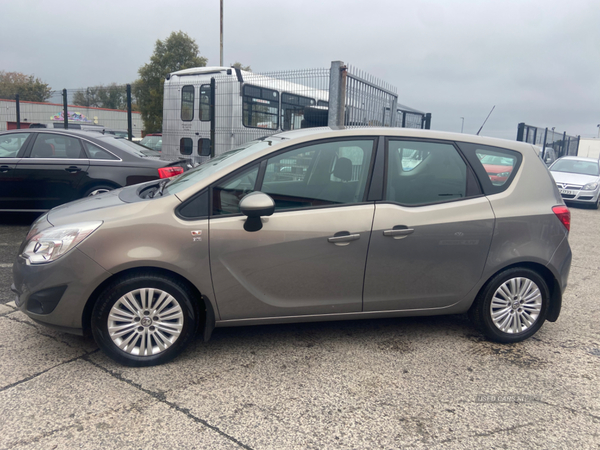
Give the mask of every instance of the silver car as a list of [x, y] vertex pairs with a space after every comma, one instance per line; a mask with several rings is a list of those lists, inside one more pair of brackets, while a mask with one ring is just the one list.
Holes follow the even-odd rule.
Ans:
[[[99, 346], [115, 360], [126, 365], [146, 366], [164, 363], [179, 354], [200, 329], [206, 341], [215, 327], [296, 322], [468, 313], [476, 326], [490, 339], [510, 344], [531, 337], [546, 320], [557, 321], [571, 263], [569, 240], [570, 215], [546, 167], [530, 144], [457, 134], [406, 129], [364, 128], [346, 130], [314, 129], [287, 132], [257, 140], [219, 156], [176, 178], [128, 187], [55, 208], [36, 221], [21, 246], [13, 270], [17, 307], [36, 321], [71, 333], [92, 333]], [[507, 178], [493, 181], [481, 162], [487, 155], [505, 158], [512, 163]]]
[[590, 205], [593, 209], [598, 209], [600, 202], [600, 164], [599, 160], [591, 158], [567, 156], [559, 159], [552, 164], [549, 168], [554, 179], [564, 200], [574, 203]]

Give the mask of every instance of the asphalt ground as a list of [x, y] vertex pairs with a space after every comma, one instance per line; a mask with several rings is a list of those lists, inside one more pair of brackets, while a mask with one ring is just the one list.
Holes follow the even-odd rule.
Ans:
[[174, 362], [158, 367], [138, 369], [119, 366], [100, 353], [92, 339], [62, 334], [40, 326], [15, 309], [10, 288], [12, 262], [32, 218], [1, 217], [0, 225], [0, 449], [142, 448], [227, 449], [478, 449], [497, 448], [600, 449], [600, 338], [599, 327], [600, 211], [572, 208], [572, 231], [569, 239], [575, 255], [559, 321], [545, 324], [534, 337], [520, 344], [500, 345], [486, 341], [463, 316], [396, 319], [216, 329], [210, 342], [196, 341]]

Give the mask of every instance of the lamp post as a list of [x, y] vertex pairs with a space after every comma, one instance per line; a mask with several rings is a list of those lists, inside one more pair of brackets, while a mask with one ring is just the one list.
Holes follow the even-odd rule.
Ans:
[[[464, 123], [464, 117], [461, 117], [462, 121], [461, 126], [461, 133], [463, 133]], [[599, 126], [600, 128], [600, 125]]]

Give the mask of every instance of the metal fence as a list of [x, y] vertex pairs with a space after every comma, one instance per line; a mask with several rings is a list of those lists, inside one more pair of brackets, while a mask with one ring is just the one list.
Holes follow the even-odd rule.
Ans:
[[553, 148], [556, 157], [569, 156], [576, 156], [578, 152], [580, 136], [570, 136], [565, 133], [555, 132], [555, 128], [542, 128], [525, 124], [526, 123], [518, 123], [517, 141], [526, 142], [542, 147], [542, 157], [546, 151], [546, 148]]
[[135, 102], [130, 103], [131, 111], [128, 111], [128, 85], [113, 85], [89, 88], [75, 89], [65, 89], [58, 91], [51, 91], [49, 99], [45, 102], [24, 101], [17, 96], [11, 99], [0, 99], [0, 131], [20, 128], [39, 127], [79, 129], [83, 128], [116, 131], [123, 135], [127, 135], [130, 128], [133, 137], [142, 137], [143, 125], [140, 112], [134, 110]]
[[323, 126], [341, 126], [352, 127], [371, 126], [429, 128], [431, 115], [398, 104], [396, 91], [392, 86], [353, 67], [348, 67], [336, 60], [328, 70], [323, 68], [263, 73], [254, 73], [236, 69], [218, 68], [196, 68], [170, 74], [164, 84], [163, 125], [163, 157], [173, 159], [183, 156], [195, 163], [220, 154], [236, 146], [277, 132]]

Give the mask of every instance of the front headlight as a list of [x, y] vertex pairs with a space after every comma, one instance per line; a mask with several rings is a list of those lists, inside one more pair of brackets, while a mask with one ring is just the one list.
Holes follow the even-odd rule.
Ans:
[[510, 172], [506, 171], [508, 172], [502, 172], [497, 174], [498, 177], [508, 177], [510, 176]]
[[586, 190], [595, 190], [598, 186], [598, 182], [592, 182], [587, 184], [581, 189]]
[[27, 260], [29, 264], [40, 264], [53, 261], [61, 257], [89, 236], [102, 225], [103, 221], [94, 221], [50, 228], [44, 230], [29, 239], [25, 246], [21, 256]]

